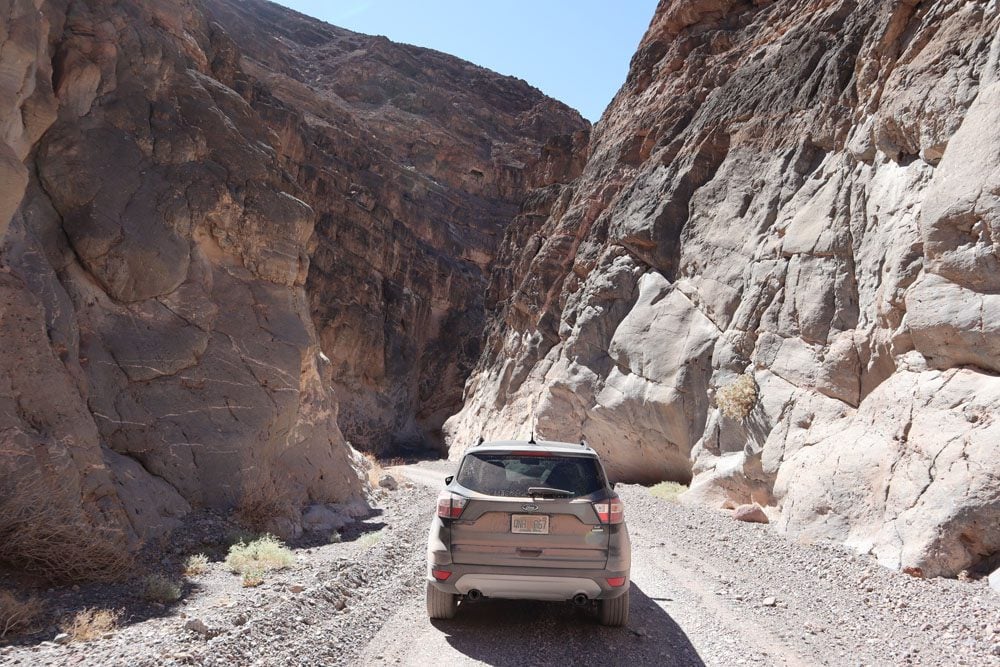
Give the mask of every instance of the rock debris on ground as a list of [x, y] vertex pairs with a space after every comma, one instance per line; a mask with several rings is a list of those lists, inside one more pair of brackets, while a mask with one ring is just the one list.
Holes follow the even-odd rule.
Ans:
[[[126, 617], [122, 628], [107, 638], [58, 645], [54, 640], [0, 648], [0, 665], [228, 665], [467, 664], [517, 665], [543, 663], [665, 665], [996, 665], [1000, 659], [1000, 598], [985, 580], [920, 579], [890, 570], [831, 545], [798, 543], [786, 540], [769, 525], [733, 521], [729, 512], [690, 507], [651, 496], [642, 486], [620, 486], [633, 543], [632, 617], [626, 629], [601, 628], [592, 613], [563, 604], [490, 600], [461, 606], [455, 621], [430, 623], [424, 611], [424, 557], [426, 533], [446, 463], [393, 468], [393, 475], [417, 482], [383, 494], [376, 515], [347, 527], [343, 542], [296, 550], [296, 566], [267, 575], [264, 585], [247, 589], [217, 561], [206, 574], [195, 578], [184, 600], [143, 621]], [[104, 601], [127, 608], [128, 599]]]

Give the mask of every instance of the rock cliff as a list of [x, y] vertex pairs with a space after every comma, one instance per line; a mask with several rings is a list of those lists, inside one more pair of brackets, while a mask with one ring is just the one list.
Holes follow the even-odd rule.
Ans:
[[379, 452], [441, 447], [440, 425], [462, 405], [462, 387], [481, 351], [480, 339], [485, 323], [484, 293], [489, 271], [504, 231], [530, 187], [569, 178], [572, 142], [583, 143], [589, 125], [575, 112], [516, 79], [501, 76], [448, 55], [337, 29], [262, 1], [207, 0], [210, 13], [241, 46], [245, 75], [251, 79], [248, 101], [282, 139], [277, 149], [316, 213], [316, 237], [306, 287], [322, 348], [331, 361], [333, 384], [340, 403], [339, 425], [352, 444]]
[[293, 534], [304, 503], [353, 503], [364, 499], [357, 458], [337, 426], [338, 410], [348, 436], [372, 449], [428, 440], [461, 401], [461, 385], [478, 353], [486, 275], [504, 230], [528, 188], [558, 178], [569, 166], [571, 137], [589, 129], [579, 115], [521, 82], [437, 53], [340, 30], [259, 0], [131, 0], [116, 3], [58, 0], [0, 0], [0, 340], [0, 501], [43, 495], [90, 523], [121, 526], [135, 539], [164, 532], [193, 507], [277, 506], [288, 508], [272, 529]]
[[[1000, 9], [994, 1], [940, 0], [935, 2], [662, 0], [631, 64], [627, 81], [593, 132], [581, 177], [534, 192], [507, 233], [489, 292], [494, 309], [483, 354], [467, 386], [465, 407], [445, 427], [454, 455], [479, 436], [527, 435], [532, 411], [544, 437], [587, 440], [606, 457], [611, 475], [627, 481], [691, 480], [686, 500], [715, 504], [756, 501], [780, 510], [779, 529], [799, 540], [837, 540], [892, 567], [919, 567], [926, 575], [954, 575], [965, 568], [984, 567], [1000, 553], [1000, 421], [1000, 304], [997, 300], [1000, 212]], [[750, 375], [748, 411], [725, 406], [742, 375]]]

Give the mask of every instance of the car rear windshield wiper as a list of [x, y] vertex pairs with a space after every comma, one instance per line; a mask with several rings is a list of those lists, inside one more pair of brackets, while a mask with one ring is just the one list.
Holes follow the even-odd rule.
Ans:
[[538, 496], [569, 497], [574, 494], [570, 491], [547, 487], [529, 487], [528, 492], [530, 497]]

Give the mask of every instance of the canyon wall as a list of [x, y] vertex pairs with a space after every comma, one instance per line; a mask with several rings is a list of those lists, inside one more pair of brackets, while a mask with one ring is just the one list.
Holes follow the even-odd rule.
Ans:
[[220, 0], [132, 0], [117, 3], [26, 0], [0, 2], [0, 297], [0, 504], [28, 506], [40, 496], [90, 524], [120, 527], [135, 540], [164, 533], [193, 508], [285, 507], [270, 528], [286, 535], [298, 532], [299, 508], [306, 503], [363, 503], [366, 494], [358, 457], [338, 428], [338, 397], [345, 431], [371, 450], [427, 441], [460, 403], [462, 383], [479, 351], [485, 277], [504, 230], [528, 188], [555, 179], [572, 167], [572, 137], [589, 129], [579, 115], [523, 83], [440, 54], [340, 30], [267, 3]]
[[[778, 528], [795, 539], [838, 541], [891, 567], [920, 568], [926, 575], [951, 575], [995, 561], [1000, 550], [1000, 421], [1000, 315], [998, 257], [1000, 214], [1000, 11], [993, 1], [749, 0], [662, 0], [631, 64], [626, 83], [593, 131], [584, 172], [575, 181], [536, 190], [508, 230], [488, 294], [493, 311], [483, 354], [466, 387], [465, 408], [445, 425], [453, 457], [478, 438], [527, 436], [533, 416], [542, 437], [588, 441], [604, 456], [610, 474], [621, 481], [691, 481], [685, 500], [713, 504], [756, 501], [774, 507]], [[719, 410], [736, 381], [751, 377], [749, 411]]]
[[481, 352], [480, 339], [486, 321], [483, 298], [491, 265], [504, 231], [530, 187], [570, 177], [573, 141], [583, 145], [589, 126], [575, 111], [543, 95], [522, 81], [497, 74], [445, 54], [331, 27], [263, 1], [209, 0], [209, 12], [241, 46], [243, 70], [252, 81], [246, 97], [281, 139], [278, 151], [316, 211], [316, 237], [306, 287], [321, 346], [333, 366], [333, 386], [340, 402], [339, 425], [353, 445], [384, 454], [441, 447], [440, 426], [461, 407], [463, 385]]

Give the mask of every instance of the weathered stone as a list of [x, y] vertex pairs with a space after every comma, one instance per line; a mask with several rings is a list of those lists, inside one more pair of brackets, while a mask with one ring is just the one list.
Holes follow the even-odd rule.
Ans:
[[202, 620], [198, 618], [194, 618], [187, 621], [184, 626], [186, 629], [199, 635], [205, 639], [210, 639], [217, 636], [222, 633], [222, 630], [210, 627]]
[[338, 530], [347, 524], [350, 520], [343, 515], [333, 510], [330, 506], [322, 505], [312, 505], [303, 511], [302, 518], [302, 526], [305, 531], [311, 531], [327, 533]]
[[754, 504], [752, 505], [748, 504], [736, 507], [733, 513], [733, 519], [740, 521], [758, 523], [769, 523], [769, 519], [763, 509], [758, 505]]

